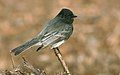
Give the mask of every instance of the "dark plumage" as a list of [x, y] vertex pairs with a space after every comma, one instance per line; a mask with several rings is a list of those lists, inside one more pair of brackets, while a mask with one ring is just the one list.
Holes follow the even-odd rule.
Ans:
[[67, 40], [68, 40], [68, 39], [72, 33], [73, 31], [73, 27], [72, 23], [73, 23], [75, 17], [78, 17], [76, 16], [75, 16], [71, 10], [67, 9], [62, 9], [58, 14], [56, 17], [51, 20], [45, 25], [43, 29], [36, 37], [29, 41], [28, 41], [20, 46], [19, 46], [12, 50], [10, 51], [16, 55], [20, 54], [21, 52], [32, 46], [38, 45], [40, 46], [37, 50], [37, 51], [42, 48], [44, 48], [48, 46], [51, 46], [51, 48], [55, 48], [58, 47]]

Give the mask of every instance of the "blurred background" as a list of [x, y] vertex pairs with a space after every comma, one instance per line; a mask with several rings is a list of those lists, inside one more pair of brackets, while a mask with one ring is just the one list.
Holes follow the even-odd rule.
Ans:
[[[120, 73], [120, 0], [0, 0], [0, 70], [10, 70], [12, 69], [12, 65], [10, 53], [10, 50], [30, 39], [37, 35], [41, 30], [43, 25], [49, 20], [55, 17], [60, 10], [65, 7], [71, 9], [75, 14], [79, 16], [74, 22], [74, 31], [71, 37], [66, 43], [61, 46], [60, 47], [61, 52], [69, 68], [71, 73], [74, 75], [119, 75]], [[13, 58], [15, 62], [15, 66], [16, 66], [22, 62], [22, 58], [20, 57], [24, 56], [34, 67], [43, 68], [50, 75], [61, 72], [63, 71], [61, 66], [55, 55], [53, 50], [50, 50], [50, 48], [47, 48], [38, 52], [36, 52], [37, 47], [33, 47], [16, 57], [14, 55]]]

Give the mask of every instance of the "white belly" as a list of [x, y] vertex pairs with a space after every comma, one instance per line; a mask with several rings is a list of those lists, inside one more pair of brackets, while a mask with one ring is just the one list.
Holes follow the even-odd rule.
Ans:
[[65, 42], [65, 40], [61, 40], [63, 41], [58, 42], [54, 44], [53, 44], [51, 49], [58, 47]]

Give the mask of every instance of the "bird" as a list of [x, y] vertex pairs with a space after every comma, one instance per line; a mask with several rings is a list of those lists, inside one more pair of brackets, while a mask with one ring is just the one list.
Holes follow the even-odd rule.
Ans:
[[47, 22], [44, 26], [40, 33], [34, 37], [30, 40], [15, 48], [10, 51], [12, 53], [16, 56], [17, 55], [18, 55], [29, 48], [33, 46], [39, 46], [39, 48], [35, 51], [40, 51], [38, 50], [43, 49], [49, 46], [51, 47], [51, 49], [57, 48], [62, 44], [67, 41], [73, 32], [73, 24], [74, 18], [78, 17], [77, 16], [73, 14], [73, 13], [70, 9], [66, 8], [62, 8], [60, 12], [52, 19]]

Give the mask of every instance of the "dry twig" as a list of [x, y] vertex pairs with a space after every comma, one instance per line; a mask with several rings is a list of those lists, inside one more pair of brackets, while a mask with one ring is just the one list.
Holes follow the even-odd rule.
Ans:
[[34, 68], [33, 65], [30, 64], [25, 58], [26, 57], [22, 57], [22, 58], [24, 62], [23, 61], [24, 66], [25, 66], [30, 69], [32, 70], [35, 75], [47, 75], [45, 72], [45, 71], [38, 69]]
[[62, 55], [59, 49], [60, 48], [54, 48], [54, 51], [56, 55], [62, 66], [67, 75], [71, 75], [69, 70], [68, 69], [68, 68], [65, 62], [62, 57]]

